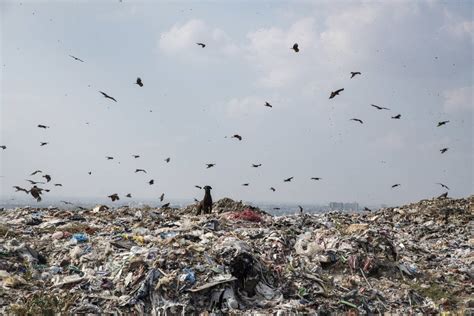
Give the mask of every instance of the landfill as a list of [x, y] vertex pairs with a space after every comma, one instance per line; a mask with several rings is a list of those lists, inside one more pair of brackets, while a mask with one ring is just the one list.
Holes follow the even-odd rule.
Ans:
[[474, 313], [473, 283], [474, 271], [473, 233], [474, 195], [463, 199], [439, 198], [426, 200], [400, 207], [384, 208], [374, 212], [302, 214], [275, 217], [260, 209], [225, 198], [214, 203], [211, 214], [196, 216], [196, 203], [181, 209], [143, 207], [139, 209], [128, 207], [111, 208], [101, 205], [93, 209], [21, 208], [0, 210], [0, 315], [106, 314], [123, 315], [269, 315], [335, 314], [360, 315], [391, 313], [404, 314], [420, 313], [425, 314], [452, 312], [464, 314]]

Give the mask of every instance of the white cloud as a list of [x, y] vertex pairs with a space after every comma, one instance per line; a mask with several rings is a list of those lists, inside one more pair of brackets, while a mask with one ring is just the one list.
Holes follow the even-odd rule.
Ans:
[[261, 110], [264, 106], [265, 102], [262, 98], [255, 96], [248, 96], [241, 98], [233, 98], [227, 102], [226, 107], [226, 111], [228, 116], [233, 117], [242, 116], [246, 115], [250, 113], [255, 113], [256, 111]]
[[449, 113], [457, 112], [462, 111], [470, 111], [474, 110], [474, 86], [468, 87], [463, 87], [444, 91], [443, 95], [445, 99], [444, 104], [444, 110]]

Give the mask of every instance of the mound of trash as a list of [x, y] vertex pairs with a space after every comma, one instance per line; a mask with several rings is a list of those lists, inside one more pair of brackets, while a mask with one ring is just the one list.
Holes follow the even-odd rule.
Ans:
[[0, 212], [0, 315], [35, 315], [60, 313], [85, 314], [193, 315], [202, 313], [215, 315], [260, 313], [280, 315], [303, 313], [319, 314], [342, 313], [378, 314], [383, 313], [436, 313], [448, 311], [473, 313], [474, 309], [473, 290], [473, 245], [474, 196], [464, 199], [431, 199], [400, 207], [382, 209], [376, 212], [351, 214], [334, 212], [323, 214], [274, 217], [259, 209], [226, 198], [214, 203], [212, 214], [195, 217], [195, 205], [180, 209], [97, 207], [93, 209], [70, 210], [29, 208], [8, 209]]

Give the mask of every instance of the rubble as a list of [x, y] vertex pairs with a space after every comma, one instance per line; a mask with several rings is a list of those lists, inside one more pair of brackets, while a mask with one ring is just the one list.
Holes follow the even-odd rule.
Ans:
[[182, 209], [135, 209], [124, 207], [116, 209], [100, 206], [90, 210], [67, 211], [56, 209], [19, 208], [3, 210], [0, 216], [0, 314], [26, 315], [67, 313], [80, 314], [109, 314], [168, 315], [210, 313], [215, 315], [261, 313], [278, 315], [303, 314], [353, 313], [362, 314], [389, 313], [406, 314], [410, 313], [473, 312], [473, 245], [474, 196], [464, 199], [431, 199], [400, 207], [382, 209], [376, 212], [351, 214], [334, 212], [322, 214], [273, 217], [260, 209], [227, 199], [217, 200], [210, 215], [194, 216], [195, 204]]

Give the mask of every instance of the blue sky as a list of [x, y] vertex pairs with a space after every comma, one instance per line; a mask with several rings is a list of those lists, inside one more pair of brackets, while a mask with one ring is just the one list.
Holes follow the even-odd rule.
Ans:
[[[161, 2], [125, 1], [2, 1], [1, 6], [1, 71], [0, 144], [8, 147], [0, 152], [0, 192], [3, 199], [16, 197], [12, 185], [27, 186], [30, 172], [40, 169], [51, 175], [54, 183], [62, 183], [64, 187], [54, 187], [49, 196], [79, 198], [131, 193], [136, 199], [157, 197], [163, 192], [174, 198], [200, 197], [202, 193], [193, 186], [211, 184], [215, 199], [226, 196], [239, 200], [304, 202], [357, 201], [364, 203], [402, 203], [441, 194], [443, 190], [435, 182], [442, 182], [450, 187], [452, 197], [473, 194], [473, 5], [470, 1], [364, 2], [349, 1], [279, 2], [232, 1], [220, 2]], [[341, 95], [329, 100], [330, 91], [345, 87]], [[99, 90], [114, 96], [118, 103], [102, 98]], [[391, 111], [378, 111], [369, 106], [373, 103], [387, 107]], [[144, 88], [133, 84], [137, 76], [143, 78]], [[299, 42], [300, 52], [295, 54], [289, 47]], [[135, 168], [145, 168], [149, 174], [134, 174]], [[350, 79], [350, 71], [361, 71], [363, 75]], [[449, 124], [438, 128], [436, 122], [449, 119]], [[37, 123], [52, 126], [46, 130], [36, 128]], [[348, 120], [355, 117], [364, 120], [364, 125]], [[84, 64], [73, 60], [69, 54], [84, 59]], [[234, 134], [242, 135], [243, 141], [228, 138]], [[449, 146], [449, 151], [442, 156], [438, 150]], [[216, 167], [206, 170], [205, 163], [216, 163]], [[262, 163], [262, 168], [252, 168], [251, 163]], [[206, 48], [200, 48], [195, 42], [206, 42]], [[265, 100], [274, 105], [271, 109], [264, 107]], [[310, 177], [323, 177], [319, 182], [310, 181]], [[294, 182], [282, 183], [284, 179], [292, 176]], [[402, 184], [398, 189], [390, 189], [396, 182]], [[131, 154], [141, 154], [139, 159], [132, 159]], [[107, 161], [104, 156], [113, 156], [115, 160]], [[390, 119], [400, 113], [401, 120]], [[146, 184], [155, 178], [155, 186]], [[41, 141], [50, 143], [40, 148]]]

